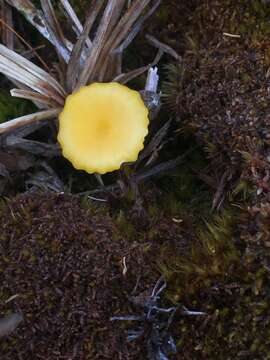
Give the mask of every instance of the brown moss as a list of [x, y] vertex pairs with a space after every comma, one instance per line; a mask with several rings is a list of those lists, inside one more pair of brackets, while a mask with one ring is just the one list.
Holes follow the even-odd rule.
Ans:
[[269, 141], [268, 137], [270, 120], [268, 109], [268, 73], [269, 61], [268, 50], [269, 26], [267, 26], [270, 14], [269, 6], [260, 1], [249, 2], [241, 1], [224, 1], [210, 0], [197, 6], [189, 22], [189, 26], [185, 28], [186, 46], [183, 56], [183, 62], [167, 68], [168, 82], [164, 82], [164, 91], [167, 103], [175, 110], [179, 128], [191, 129], [205, 148], [208, 156], [211, 160], [214, 176], [221, 178], [225, 171], [231, 184], [227, 190], [230, 191], [243, 180], [248, 182], [264, 193], [268, 193], [268, 165]]
[[[68, 357], [75, 359], [119, 359], [119, 355], [126, 359], [145, 359], [140, 345], [130, 346], [125, 343], [125, 333], [118, 324], [110, 322], [110, 317], [122, 313], [131, 312], [128, 298], [140, 276], [138, 291], [145, 290], [148, 286], [152, 286], [159, 276], [153, 265], [154, 258], [148, 256], [152, 250], [151, 244], [125, 238], [125, 233], [120, 233], [105, 209], [98, 210], [91, 206], [88, 210], [81, 206], [78, 199], [64, 195], [44, 194], [29, 194], [20, 196], [8, 202], [1, 216], [1, 248], [0, 265], [1, 297], [0, 312], [5, 313], [12, 310], [17, 310], [23, 313], [25, 320], [14, 336], [1, 341], [0, 349], [2, 358], [6, 360], [27, 359], [34, 357], [57, 359]], [[127, 265], [127, 274], [123, 274], [123, 261], [124, 257]], [[19, 295], [11, 302], [5, 303], [6, 300], [15, 294]]]

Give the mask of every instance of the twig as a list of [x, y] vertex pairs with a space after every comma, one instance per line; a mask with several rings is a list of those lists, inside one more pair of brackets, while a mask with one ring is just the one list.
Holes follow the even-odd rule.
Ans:
[[14, 47], [14, 33], [7, 27], [11, 27], [12, 28], [13, 27], [13, 23], [12, 10], [10, 5], [3, 1], [1, 3], [1, 17], [4, 24], [5, 22], [8, 26], [6, 26], [1, 29], [2, 41], [5, 45], [11, 49], [15, 48]]
[[223, 194], [224, 196], [224, 191], [226, 184], [227, 179], [229, 174], [229, 170], [226, 170], [222, 176], [215, 194], [214, 197], [212, 204], [212, 210], [219, 209], [222, 202]]
[[169, 46], [161, 42], [154, 37], [150, 35], [146, 35], [146, 39], [150, 42], [149, 43], [159, 49], [161, 49], [164, 53], [168, 53], [170, 55], [178, 61], [181, 61], [182, 59], [182, 57], [173, 49]]
[[[185, 160], [187, 156], [191, 154], [197, 147], [188, 150], [182, 155], [177, 157], [177, 158], [162, 163], [152, 167], [149, 170], [143, 171], [135, 175], [130, 178], [130, 181], [137, 184], [148, 179], [158, 175], [160, 176], [163, 173], [169, 171], [173, 169], [179, 165]], [[81, 196], [88, 195], [105, 192], [109, 192], [114, 191], [120, 189], [120, 184], [116, 183], [108, 186], [92, 190], [79, 193], [76, 194], [76, 196]]]
[[162, 163], [155, 166], [154, 166], [148, 170], [142, 172], [135, 175], [135, 181], [139, 183], [145, 180], [154, 177], [152, 176], [160, 175], [165, 172], [169, 171], [173, 169], [182, 163], [185, 158], [193, 152], [196, 148], [195, 146], [195, 148], [191, 148], [184, 153], [184, 154], [179, 156], [176, 158]]
[[29, 49], [29, 50], [35, 54], [37, 58], [43, 66], [48, 72], [50, 72], [50, 68], [49, 67], [44, 61], [38, 54], [36, 50], [26, 41], [25, 41], [23, 37], [21, 36], [12, 28], [4, 21], [1, 19], [0, 18], [0, 23], [2, 23], [6, 28], [17, 36], [20, 41], [22, 41]]

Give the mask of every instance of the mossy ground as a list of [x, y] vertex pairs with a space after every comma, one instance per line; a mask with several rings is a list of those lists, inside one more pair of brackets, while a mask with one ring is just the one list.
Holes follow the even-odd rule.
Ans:
[[[2, 359], [59, 358], [72, 356], [73, 359], [118, 359], [120, 353], [125, 359], [136, 358], [144, 358], [139, 349], [133, 346], [128, 346], [125, 341], [125, 332], [121, 325], [110, 322], [110, 317], [132, 311], [128, 297], [140, 278], [138, 291], [142, 291], [153, 285], [159, 275], [157, 270], [152, 266], [154, 259], [150, 255], [158, 243], [150, 243], [145, 239], [126, 238], [125, 232], [120, 232], [105, 208], [99, 209], [92, 205], [82, 205], [78, 199], [63, 195], [46, 194], [21, 195], [3, 205], [1, 216], [1, 254], [0, 259], [1, 297], [1, 313], [8, 313], [19, 309], [24, 315], [24, 322], [15, 336], [2, 341], [0, 346]], [[127, 273], [123, 274], [124, 267], [123, 258], [127, 266]], [[12, 295], [17, 295], [16, 299], [6, 302]]]
[[[179, 349], [179, 358], [194, 359], [268, 359], [270, 320], [269, 306], [270, 302], [267, 284], [269, 280], [269, 241], [268, 222], [269, 218], [268, 165], [269, 142], [266, 135], [269, 131], [268, 90], [268, 43], [270, 7], [261, 1], [248, 2], [242, 1], [207, 1], [187, 4], [188, 14], [192, 13], [184, 23], [174, 21], [172, 25], [163, 32], [164, 39], [173, 37], [174, 45], [183, 56], [183, 62], [167, 68], [168, 82], [164, 81], [165, 100], [176, 116], [180, 132], [193, 132], [204, 149], [209, 162], [205, 175], [214, 180], [219, 179], [227, 172], [227, 183], [223, 190], [227, 200], [222, 204], [225, 208], [218, 217], [213, 214], [209, 224], [200, 225], [196, 232], [197, 236], [193, 243], [187, 256], [176, 256], [173, 267], [172, 262], [174, 252], [166, 257], [170, 263], [161, 268], [172, 280], [169, 297], [187, 301], [190, 307], [198, 307], [208, 313], [205, 319], [189, 320], [181, 320], [178, 327]], [[179, 41], [172, 35], [177, 34]]]
[[[161, 69], [161, 83], [166, 97], [161, 122], [173, 118], [168, 144], [162, 151], [160, 160], [175, 157], [190, 147], [197, 147], [184, 163], [173, 171], [140, 187], [143, 212], [137, 212], [134, 206], [134, 197], [109, 200], [105, 206], [88, 199], [81, 201], [75, 196], [36, 193], [22, 195], [1, 204], [0, 309], [1, 314], [21, 310], [26, 319], [11, 337], [1, 340], [0, 351], [4, 360], [29, 359], [35, 357], [57, 359], [63, 357], [76, 359], [146, 359], [144, 341], [128, 345], [125, 340], [127, 325], [108, 321], [111, 316], [133, 313], [135, 309], [128, 299], [140, 274], [139, 292], [152, 287], [161, 273], [166, 277], [168, 287], [162, 299], [163, 303], [179, 305], [205, 312], [205, 316], [186, 318], [177, 311], [172, 327], [177, 346], [176, 359], [235, 360], [268, 360], [270, 344], [270, 304], [269, 281], [270, 274], [269, 229], [270, 214], [269, 197], [269, 118], [268, 101], [270, 6], [262, 1], [227, 0], [187, 1], [167, 0], [147, 27], [149, 31], [176, 49], [183, 57], [182, 64], [173, 64], [166, 55], [162, 62], [168, 66]], [[227, 170], [227, 180], [224, 199], [218, 213], [212, 207], [212, 201], [222, 176]], [[138, 49], [145, 49], [145, 43], [139, 39], [135, 50], [131, 48], [127, 62], [131, 64], [143, 64], [151, 55], [147, 52], [138, 57]], [[81, 175], [75, 175], [75, 190], [82, 191], [90, 182]], [[123, 257], [127, 263], [127, 274], [123, 275]], [[9, 298], [16, 294], [16, 299], [6, 303]], [[77, 2], [79, 11], [84, 2]]]

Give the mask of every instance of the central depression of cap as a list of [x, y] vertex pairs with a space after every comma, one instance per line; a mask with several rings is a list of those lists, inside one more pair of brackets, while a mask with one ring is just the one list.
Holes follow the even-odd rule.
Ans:
[[149, 119], [148, 116], [148, 111], [139, 93], [123, 85], [116, 83], [94, 83], [90, 85], [83, 87], [77, 92], [68, 96], [63, 110], [59, 116], [59, 127], [58, 140], [62, 148], [63, 156], [69, 160], [76, 169], [84, 170], [90, 173], [98, 173], [102, 174], [119, 169], [122, 163], [136, 161], [138, 157], [139, 152], [143, 149], [144, 139], [148, 132]]

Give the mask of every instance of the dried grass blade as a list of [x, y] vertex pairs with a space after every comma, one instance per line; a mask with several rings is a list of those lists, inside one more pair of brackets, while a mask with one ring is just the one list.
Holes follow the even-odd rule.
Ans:
[[61, 26], [60, 25], [55, 14], [51, 1], [52, 0], [40, 0], [41, 2], [42, 9], [44, 14], [45, 24], [49, 33], [50, 34], [54, 44], [59, 53], [63, 58], [66, 63], [69, 61], [71, 50], [72, 52], [73, 45], [64, 37]]
[[153, 46], [170, 55], [178, 61], [181, 61], [182, 59], [182, 57], [173, 49], [169, 46], [161, 42], [154, 37], [148, 34], [146, 37], [150, 44], [154, 45]]
[[68, 62], [71, 50], [72, 50], [72, 44], [67, 41], [66, 45], [68, 48], [68, 50], [64, 47], [58, 39], [54, 32], [41, 12], [38, 10], [36, 8], [30, 0], [6, 0], [8, 3], [22, 13], [27, 20], [41, 33], [43, 37], [44, 37], [53, 44], [61, 55], [65, 62]]
[[83, 27], [81, 23], [74, 10], [70, 4], [68, 0], [60, 0], [60, 2], [66, 14], [71, 22], [74, 26], [76, 34], [78, 35], [83, 32]]
[[[121, 71], [117, 74], [113, 74], [112, 70], [110, 68], [114, 66], [113, 62], [114, 58], [113, 54], [116, 52], [117, 53], [121, 52], [121, 55], [126, 48], [127, 48], [137, 35], [141, 29], [146, 20], [153, 15], [153, 14], [160, 5], [161, 4], [161, 0], [157, 0], [156, 2], [145, 15], [141, 16], [136, 22], [130, 32], [127, 36], [123, 43], [108, 56], [107, 57], [108, 60], [104, 62], [103, 68], [100, 70], [99, 75], [99, 81], [105, 81], [109, 79], [109, 80], [118, 75], [122, 72]], [[130, 77], [132, 78], [124, 82], [127, 82], [133, 79], [137, 75], [133, 76]]]
[[[104, 62], [101, 70], [97, 72], [97, 80], [101, 82], [107, 80], [105, 79], [110, 79], [110, 81], [113, 77], [118, 75], [117, 73], [113, 74], [114, 62], [115, 59], [119, 59], [122, 58], [122, 49], [119, 49], [112, 53], [107, 56], [104, 60]], [[114, 28], [118, 21], [123, 9], [126, 2], [126, 0], [118, 0], [118, 2], [114, 9], [114, 12], [112, 16], [112, 20], [107, 30], [107, 38], [109, 39], [112, 32]], [[100, 68], [97, 63], [96, 65]], [[121, 56], [119, 55], [121, 52]], [[118, 53], [117, 55], [115, 54]], [[95, 73], [94, 71], [93, 74]]]
[[54, 46], [58, 54], [59, 57], [60, 55], [61, 60], [63, 59], [66, 64], [68, 63], [70, 59], [70, 55], [73, 47], [71, 46], [73, 45], [69, 45], [69, 49], [62, 43], [56, 35], [52, 28], [49, 25], [45, 19], [45, 25], [46, 23], [47, 30], [50, 35], [51, 42]]
[[56, 109], [52, 109], [39, 112], [16, 118], [12, 120], [0, 124], [0, 134], [10, 131], [23, 126], [26, 125], [30, 124], [34, 122], [47, 120], [55, 118], [58, 116], [62, 109], [63, 108], [54, 108]]
[[103, 68], [104, 70], [104, 76], [102, 72], [100, 72], [99, 77], [99, 81], [110, 81], [122, 74], [122, 52], [119, 48], [117, 51], [115, 51], [109, 55], [109, 58], [107, 62], [107, 66]]
[[[88, 15], [82, 32], [73, 48], [70, 59], [68, 64], [67, 73], [67, 84], [69, 91], [74, 89], [81, 63], [81, 56], [83, 52], [86, 41], [89, 39], [89, 34], [94, 23], [104, 3], [104, 0], [100, 0], [93, 3], [89, 10], [89, 14]], [[91, 45], [92, 47], [92, 42]]]
[[[110, 80], [121, 73], [122, 57], [122, 53], [121, 48], [120, 50], [108, 55], [104, 61], [104, 63], [101, 71], [95, 75], [97, 79], [100, 82], [106, 81], [106, 79]], [[117, 22], [118, 21], [125, 4], [126, 0], [118, 0], [117, 5], [114, 7], [114, 11], [111, 18], [111, 21], [108, 27], [107, 32], [107, 37], [108, 39], [110, 35]], [[119, 69], [119, 65], [120, 67], [120, 72]], [[93, 70], [93, 74], [95, 73]]]
[[[11, 29], [13, 27], [12, 10], [10, 5], [4, 2], [2, 2], [1, 7], [1, 18], [5, 24], [6, 23]], [[1, 29], [1, 34], [3, 43], [9, 48], [12, 49], [14, 48], [14, 36], [13, 32], [8, 29], [4, 24], [2, 24]]]
[[136, 21], [141, 15], [143, 11], [151, 1], [152, 0], [136, 0], [130, 7], [126, 12], [117, 25], [114, 30], [110, 38], [110, 42], [107, 45], [108, 49], [109, 47], [115, 49], [126, 37], [130, 30], [130, 29]]
[[[74, 10], [70, 4], [68, 0], [60, 0], [62, 6], [64, 10], [67, 15], [68, 19], [70, 20], [74, 27], [74, 30], [78, 37], [83, 31], [83, 27], [81, 23]], [[92, 44], [93, 43], [89, 40], [91, 39], [86, 39], [86, 45], [90, 48]], [[94, 4], [98, 4], [102, 1], [99, 1]]]
[[149, 68], [153, 65], [149, 64], [151, 65], [144, 66], [131, 71], [127, 73], [124, 73], [118, 76], [113, 79], [113, 82], [117, 82], [123, 84], [125, 84], [135, 78], [139, 76], [145, 72], [149, 70]]
[[140, 17], [139, 18], [136, 22], [128, 35], [124, 41], [120, 46], [120, 47], [122, 51], [127, 48], [137, 35], [141, 29], [143, 24], [144, 24], [149, 17], [151, 17], [160, 5], [161, 4], [161, 0], [157, 0], [155, 3], [146, 14]]
[[79, 77], [75, 90], [76, 90], [82, 86], [87, 84], [89, 78], [93, 79], [95, 74], [94, 75], [94, 71], [96, 63], [100, 61], [99, 57], [106, 43], [108, 35], [108, 29], [110, 29], [111, 24], [114, 20], [116, 6], [118, 6], [119, 0], [109, 0], [105, 9], [99, 26], [89, 55], [85, 62], [85, 65]]
[[32, 89], [45, 95], [47, 95], [48, 91], [44, 85], [43, 81], [38, 80], [32, 75], [28, 72], [22, 69], [18, 66], [14, 64], [11, 63], [7, 60], [1, 56], [0, 57], [0, 72], [7, 76], [20, 82], [24, 84]]
[[[25, 85], [14, 79], [10, 78], [8, 78], [10, 82], [11, 81], [18, 89], [29, 91], [32, 91], [29, 87]], [[44, 110], [44, 106], [39, 103], [35, 102], [33, 102], [37, 108], [42, 110], [43, 108]]]
[[[36, 50], [40, 48], [44, 47], [44, 45], [39, 46], [35, 48], [32, 47], [28, 42], [24, 40], [24, 38], [17, 33], [13, 28], [14, 27], [9, 26], [6, 22], [1, 19], [0, 18], [0, 23], [2, 23], [4, 27], [5, 27], [22, 42], [29, 50], [23, 53], [22, 55], [27, 58], [27, 54], [30, 54], [30, 56], [31, 56], [35, 55], [40, 62], [47, 71], [50, 72], [50, 70], [48, 66], [44, 61], [38, 54]], [[10, 49], [13, 50], [10, 46], [6, 46]], [[29, 52], [30, 50], [30, 53]]]
[[123, 9], [126, 2], [126, 0], [117, 0], [117, 2], [113, 10], [113, 15], [112, 13], [111, 21], [108, 27], [107, 33], [110, 35], [114, 28], [117, 23], [118, 22]]
[[15, 52], [0, 44], [0, 54], [4, 58], [10, 61], [8, 65], [12, 66], [12, 64], [19, 66], [22, 69], [33, 75], [35, 78], [44, 82], [47, 84], [47, 87], [50, 87], [56, 91], [60, 96], [64, 97], [66, 96], [66, 92], [65, 91], [59, 83], [50, 75], [42, 69], [28, 60], [23, 57]]
[[[14, 136], [13, 133], [8, 136], [7, 135], [6, 143], [6, 147], [14, 149], [18, 149], [23, 150], [29, 153], [37, 155], [42, 155], [42, 157], [49, 157], [56, 156], [61, 154], [61, 151], [58, 145], [59, 144], [49, 144], [37, 141], [24, 139], [20, 137]], [[33, 128], [33, 123], [32, 126]]]
[[146, 146], [142, 153], [140, 155], [136, 165], [140, 164], [142, 160], [149, 156], [153, 153], [159, 150], [159, 149], [162, 145], [167, 134], [170, 126], [171, 124], [171, 120], [169, 120], [161, 127], [153, 137], [150, 142]]
[[24, 70], [15, 64], [11, 63], [0, 55], [0, 72], [6, 76], [25, 85], [31, 89], [47, 97], [51, 97], [55, 99], [59, 103], [63, 102], [63, 97], [61, 96], [52, 89], [47, 86], [47, 84], [33, 76], [32, 74]]
[[47, 96], [42, 95], [28, 90], [18, 89], [11, 89], [10, 92], [11, 96], [19, 98], [27, 99], [32, 101], [33, 102], [37, 102], [41, 104], [43, 104], [49, 107], [63, 106], [64, 104], [64, 100], [60, 103], [59, 103], [54, 99]]
[[52, 42], [51, 36], [48, 32], [44, 22], [44, 19], [41, 13], [36, 8], [30, 0], [6, 0], [9, 4], [22, 13], [27, 20], [48, 40]]
[[[141, 15], [143, 11], [148, 5], [152, 0], [136, 0], [131, 5], [115, 27], [102, 50], [101, 54], [99, 58], [99, 61], [95, 70], [94, 73], [98, 73], [106, 63], [106, 59], [110, 53], [118, 47], [123, 41], [127, 36], [130, 31], [130, 29], [137, 20]], [[89, 81], [94, 80], [91, 77], [91, 73], [89, 71]]]
[[51, 0], [40, 0], [42, 9], [43, 9], [44, 16], [50, 26], [53, 30], [56, 35], [61, 42], [64, 43], [65, 41], [65, 39], [60, 25], [55, 14], [54, 10], [52, 6]]
[[163, 53], [160, 51], [159, 51], [156, 56], [152, 63], [147, 65], [133, 70], [127, 73], [123, 73], [114, 78], [113, 81], [118, 82], [122, 84], [125, 84], [130, 81], [139, 76], [150, 69], [152, 67], [156, 65], [159, 61]]

